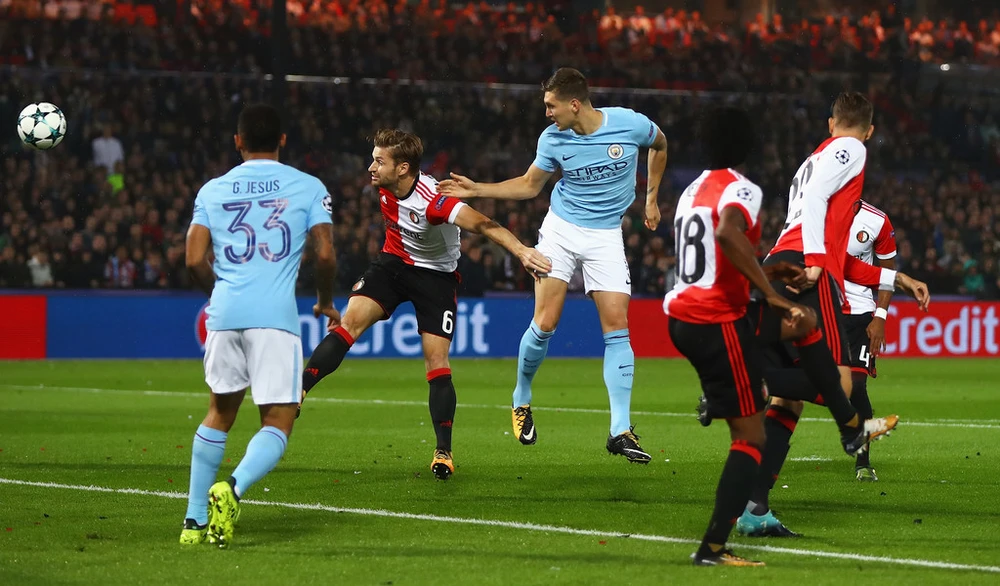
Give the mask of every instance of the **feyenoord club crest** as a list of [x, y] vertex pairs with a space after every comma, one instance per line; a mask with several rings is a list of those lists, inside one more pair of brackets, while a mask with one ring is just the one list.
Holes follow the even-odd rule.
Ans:
[[353, 285], [352, 290], [356, 292], [357, 291], [361, 289], [364, 285], [364, 279], [362, 278]]
[[417, 223], [419, 223], [419, 217], [416, 212], [412, 211], [409, 212], [409, 217], [412, 222], [416, 224]]
[[865, 231], [861, 230], [863, 231], [858, 232], [856, 236], [857, 240], [861, 243], [865, 243], [870, 239], [870, 235]]

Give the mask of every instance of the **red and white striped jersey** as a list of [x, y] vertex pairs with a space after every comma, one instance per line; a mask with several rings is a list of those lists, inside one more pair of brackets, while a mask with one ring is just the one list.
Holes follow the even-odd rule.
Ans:
[[733, 205], [743, 213], [747, 227], [746, 235], [755, 248], [762, 234], [758, 216], [762, 201], [762, 191], [758, 186], [730, 168], [703, 172], [682, 194], [677, 204], [674, 225], [677, 277], [675, 287], [666, 294], [663, 307], [667, 315], [686, 322], [707, 324], [731, 322], [745, 315], [749, 301], [749, 282], [724, 255], [715, 238], [715, 234], [722, 210]]
[[771, 253], [783, 251], [803, 252], [806, 266], [820, 266], [833, 275], [842, 291], [844, 290], [844, 264], [851, 224], [859, 208], [864, 178], [866, 151], [863, 142], [851, 137], [836, 137], [824, 141], [800, 167], [792, 181], [789, 193], [788, 212], [785, 225]]
[[398, 198], [386, 189], [379, 189], [381, 209], [386, 230], [386, 237], [382, 252], [397, 256], [407, 264], [443, 272], [455, 272], [460, 256], [460, 230], [453, 222], [464, 205], [461, 201], [438, 194], [437, 189], [438, 182], [431, 176], [420, 173], [411, 190], [404, 198]]
[[[875, 265], [876, 259], [885, 260], [894, 258], [897, 252], [892, 224], [885, 213], [862, 200], [860, 209], [853, 222], [848, 243], [848, 254], [868, 264]], [[849, 313], [857, 315], [873, 312], [877, 308], [873, 295], [872, 289], [846, 280], [845, 291], [849, 304]]]

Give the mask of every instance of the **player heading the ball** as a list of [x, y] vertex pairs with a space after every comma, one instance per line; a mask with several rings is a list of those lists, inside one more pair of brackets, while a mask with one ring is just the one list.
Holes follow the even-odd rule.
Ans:
[[535, 159], [524, 175], [495, 184], [478, 183], [456, 173], [439, 185], [442, 193], [462, 198], [530, 199], [537, 196], [554, 172], [561, 169], [562, 177], [553, 188], [549, 210], [542, 223], [536, 248], [553, 261], [551, 276], [536, 283], [534, 316], [520, 343], [516, 381], [512, 402], [513, 432], [523, 445], [534, 444], [538, 438], [531, 411], [532, 381], [544, 358], [562, 312], [570, 280], [576, 269], [581, 267], [586, 291], [596, 304], [605, 341], [604, 380], [608, 392], [611, 412], [610, 431], [606, 446], [609, 453], [625, 456], [630, 462], [648, 463], [651, 456], [641, 448], [630, 421], [630, 403], [634, 372], [634, 355], [630, 342], [627, 315], [631, 289], [631, 279], [624, 249], [621, 226], [625, 212], [635, 200], [639, 151], [648, 147], [645, 226], [654, 231], [661, 220], [657, 195], [667, 160], [667, 140], [657, 126], [644, 115], [624, 107], [593, 107], [586, 77], [573, 68], [560, 68], [542, 84], [545, 113], [552, 123], [539, 136]]

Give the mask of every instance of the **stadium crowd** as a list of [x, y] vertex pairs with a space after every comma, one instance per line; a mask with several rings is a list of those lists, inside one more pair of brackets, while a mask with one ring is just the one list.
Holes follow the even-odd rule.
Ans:
[[[486, 2], [463, 5], [441, 1], [335, 0], [328, 2], [289, 1], [290, 28], [286, 71], [306, 75], [533, 83], [560, 65], [588, 71], [595, 85], [676, 89], [793, 90], [788, 74], [806, 71], [887, 72], [930, 61], [1000, 64], [1000, 15], [975, 22], [901, 18], [891, 4], [882, 12], [785, 22], [780, 14], [758, 17], [741, 29], [706, 23], [699, 12], [669, 9], [657, 15], [647, 14], [640, 5], [632, 14], [618, 15], [613, 7], [574, 17], [561, 11], [549, 14], [542, 3], [509, 4], [499, 9]], [[191, 15], [177, 15], [175, 2], [163, 2], [174, 11], [127, 3], [83, 3], [76, 0], [0, 0], [0, 64], [137, 69], [173, 69], [222, 72], [270, 73], [269, 0], [193, 0]]]
[[[133, 34], [123, 44], [95, 33], [102, 23], [53, 21], [34, 25], [48, 31], [44, 37], [30, 37], [30, 65], [104, 66], [99, 70], [47, 73], [41, 68], [0, 69], [0, 120], [13, 120], [23, 104], [46, 99], [68, 112], [69, 132], [64, 144], [47, 153], [26, 152], [12, 132], [0, 138], [0, 287], [189, 288], [184, 262], [184, 237], [195, 193], [206, 179], [223, 173], [239, 161], [230, 141], [241, 104], [266, 97], [268, 84], [250, 77], [120, 71], [131, 68], [170, 69], [178, 65], [157, 58], [158, 44], [171, 34], [169, 56], [192, 44], [167, 26]], [[366, 170], [373, 128], [395, 125], [418, 133], [425, 141], [425, 171], [441, 179], [454, 170], [478, 180], [499, 180], [521, 174], [533, 160], [535, 141], [546, 123], [538, 92], [467, 85], [420, 86], [358, 82], [289, 84], [289, 146], [282, 159], [322, 178], [334, 197], [340, 291], [347, 291], [381, 245], [384, 230]], [[874, 90], [877, 132], [870, 142], [865, 199], [887, 211], [895, 224], [902, 268], [929, 282], [934, 291], [1000, 299], [1000, 218], [1000, 131], [996, 99], [936, 92], [922, 94], [900, 84], [882, 83]], [[724, 94], [605, 92], [594, 94], [595, 105], [623, 105], [644, 112], [658, 123], [670, 141], [669, 176], [660, 194], [663, 218], [673, 217], [673, 201], [697, 172], [698, 154], [691, 149], [694, 120], [708, 101], [723, 99], [738, 102], [753, 112], [762, 140], [746, 172], [767, 194], [761, 254], [768, 250], [783, 223], [788, 183], [803, 158], [825, 137], [829, 104], [840, 82], [800, 71], [786, 78], [794, 96], [774, 91]], [[636, 295], [662, 295], [674, 278], [673, 240], [669, 220], [653, 235], [642, 227], [640, 201], [624, 219], [624, 231]], [[464, 295], [530, 290], [530, 280], [515, 260], [479, 239], [465, 238], [461, 268]], [[532, 244], [548, 203], [546, 193], [528, 202], [476, 201], [474, 205]], [[222, 63], [240, 51], [224, 41], [196, 46], [188, 65]], [[517, 79], [537, 83], [548, 71], [521, 58], [519, 76], [536, 66], [535, 77]], [[19, 45], [0, 33], [0, 54], [9, 58]], [[81, 25], [90, 34], [51, 36], [54, 29]], [[313, 278], [307, 257], [299, 285], [309, 290]], [[354, 49], [367, 55], [365, 41], [355, 35]], [[765, 76], [756, 86], [776, 88]]]

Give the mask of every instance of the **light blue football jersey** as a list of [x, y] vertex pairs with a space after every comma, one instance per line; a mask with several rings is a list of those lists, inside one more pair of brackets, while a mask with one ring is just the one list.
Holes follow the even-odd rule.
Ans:
[[207, 330], [229, 330], [253, 328], [276, 328], [300, 335], [295, 289], [301, 258], [309, 230], [318, 224], [332, 223], [330, 196], [321, 181], [315, 177], [273, 160], [252, 160], [243, 163], [222, 176], [209, 181], [200, 189], [195, 202], [192, 223], [210, 228], [215, 257], [214, 270], [217, 278], [207, 313]]
[[657, 128], [645, 115], [626, 108], [608, 107], [596, 109], [604, 116], [604, 122], [596, 132], [588, 135], [580, 135], [570, 129], [560, 131], [553, 123], [539, 137], [534, 165], [547, 172], [554, 172], [561, 167], [563, 176], [556, 184], [551, 197], [550, 210], [561, 218], [580, 227], [610, 229], [619, 227], [624, 213], [634, 200], [639, 148], [650, 146], [655, 140]]

